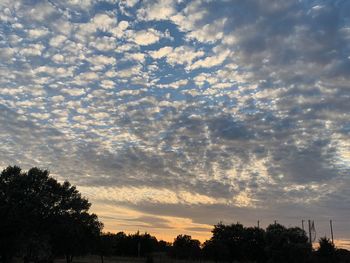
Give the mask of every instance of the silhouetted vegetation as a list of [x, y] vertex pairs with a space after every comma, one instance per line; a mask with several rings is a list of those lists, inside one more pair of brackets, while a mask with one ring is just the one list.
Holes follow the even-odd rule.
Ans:
[[316, 254], [319, 263], [320, 262], [330, 263], [337, 262], [337, 256], [336, 249], [334, 245], [328, 238], [324, 237], [322, 237], [319, 241], [319, 247]]
[[241, 224], [224, 225], [220, 223], [214, 226], [212, 239], [204, 243], [203, 252], [206, 257], [216, 261], [223, 261], [230, 262], [239, 261], [262, 262], [308, 262], [311, 252], [311, 246], [308, 242], [306, 234], [301, 228], [287, 228], [278, 224], [269, 225], [265, 232], [263, 229], [255, 227], [245, 227]]
[[33, 168], [26, 172], [22, 172], [20, 168], [15, 166], [10, 166], [3, 170], [0, 176], [0, 216], [1, 220], [0, 231], [0, 253], [2, 262], [10, 262], [14, 256], [22, 257], [24, 262], [52, 261], [57, 255], [64, 255], [68, 263], [72, 261], [73, 257], [87, 253], [91, 250], [99, 236], [102, 227], [102, 223], [98, 221], [97, 215], [88, 213], [91, 204], [84, 198], [81, 195], [74, 186], [71, 186], [68, 182], [60, 183], [49, 175], [48, 170], [41, 170], [37, 168]]
[[279, 224], [273, 224], [268, 226], [266, 230], [266, 252], [270, 262], [308, 262], [310, 258], [312, 250], [311, 244], [309, 242], [305, 231], [297, 227], [287, 228]]
[[176, 258], [179, 259], [190, 259], [194, 260], [200, 258], [201, 254], [200, 242], [197, 240], [191, 238], [191, 236], [187, 235], [178, 235], [175, 239], [172, 245], [171, 252], [171, 256]]
[[153, 236], [147, 233], [142, 234], [138, 233], [126, 235], [124, 232], [120, 232], [116, 234], [109, 233], [101, 234], [98, 249], [96, 253], [102, 256], [114, 256], [137, 257], [145, 257], [155, 252], [162, 252], [170, 254], [171, 244], [164, 241], [159, 241]]
[[5, 263], [11, 262], [13, 258], [21, 258], [24, 263], [31, 262], [53, 262], [56, 257], [65, 257], [66, 263], [71, 263], [74, 257], [89, 254], [99, 255], [102, 263], [106, 257], [116, 256], [123, 257], [136, 257], [145, 258], [146, 263], [155, 263], [154, 255], [181, 260], [202, 260], [219, 262], [296, 263], [311, 262], [350, 262], [350, 251], [343, 249], [337, 249], [331, 241], [325, 237], [319, 240], [319, 248], [314, 252], [304, 230], [297, 227], [288, 228], [279, 224], [271, 224], [265, 230], [257, 227], [245, 227], [239, 223], [226, 225], [222, 223], [214, 225], [211, 238], [202, 244], [197, 240], [188, 235], [178, 235], [172, 243], [159, 240], [147, 233], [126, 234], [122, 232], [116, 233], [101, 233], [102, 224], [94, 214], [89, 213], [90, 203], [72, 186], [68, 182], [60, 183], [49, 175], [49, 171], [33, 168], [26, 172], [15, 166], [3, 170], [0, 175], [0, 262]]

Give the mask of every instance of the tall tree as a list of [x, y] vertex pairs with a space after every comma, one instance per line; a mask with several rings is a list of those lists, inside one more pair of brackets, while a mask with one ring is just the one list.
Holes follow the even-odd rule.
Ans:
[[222, 224], [224, 223], [220, 223], [216, 225], [212, 231], [213, 235], [211, 240], [212, 240], [214, 246], [223, 249], [221, 250], [226, 250], [228, 254], [226, 260], [232, 262], [236, 260], [240, 260], [244, 258], [243, 250], [244, 246], [245, 236], [245, 231], [243, 225], [239, 223], [235, 224], [227, 225]]
[[1, 220], [0, 231], [1, 235], [0, 244], [7, 244], [0, 247], [1, 260], [8, 263], [13, 255], [23, 256], [24, 261], [52, 260], [52, 257], [58, 254], [65, 254], [67, 258], [67, 262], [70, 262], [73, 256], [87, 252], [92, 243], [98, 236], [103, 224], [99, 222], [97, 216], [88, 212], [91, 205], [87, 199], [83, 198], [76, 188], [67, 182], [61, 183], [49, 176], [49, 171], [36, 168], [32, 168], [27, 172], [22, 172], [20, 168], [15, 166], [9, 166], [0, 173], [0, 216]]

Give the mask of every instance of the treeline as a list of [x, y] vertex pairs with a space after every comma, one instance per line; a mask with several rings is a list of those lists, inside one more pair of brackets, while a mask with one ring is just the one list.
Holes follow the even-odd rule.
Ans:
[[98, 251], [100, 256], [122, 256], [135, 257], [139, 256], [151, 258], [160, 253], [174, 259], [185, 260], [225, 262], [290, 263], [308, 263], [323, 262], [327, 263], [338, 262], [350, 262], [350, 252], [344, 249], [336, 249], [330, 240], [326, 238], [320, 238], [318, 250], [313, 250], [305, 231], [297, 227], [286, 228], [285, 226], [278, 224], [271, 224], [265, 230], [257, 227], [245, 227], [240, 223], [228, 225], [220, 223], [215, 225], [212, 231], [212, 237], [202, 244], [197, 240], [188, 235], [180, 235], [175, 238], [173, 243], [169, 243], [164, 241], [159, 241], [154, 237], [147, 233], [143, 234], [138, 233], [127, 235], [122, 232], [115, 234], [109, 233], [101, 235], [99, 250]]
[[180, 235], [175, 238], [173, 243], [159, 241], [148, 233], [143, 234], [137, 233], [128, 235], [122, 232], [115, 234], [102, 232], [103, 225], [95, 214], [88, 212], [91, 205], [69, 182], [60, 183], [49, 175], [49, 171], [33, 168], [26, 172], [15, 166], [9, 166], [0, 173], [0, 262], [8, 263], [19, 257], [25, 263], [33, 262], [38, 263], [52, 262], [59, 257], [65, 257], [67, 263], [71, 263], [75, 257], [90, 254], [100, 255], [102, 263], [105, 257], [112, 256], [145, 257], [149, 263], [153, 262], [153, 255], [160, 254], [172, 258], [182, 260], [209, 260], [217, 262], [255, 262], [270, 263], [336, 262], [350, 262], [349, 251], [342, 249], [336, 249], [332, 243], [326, 238], [321, 239], [319, 248], [314, 252], [305, 232], [296, 226], [288, 228], [279, 224], [273, 224], [264, 229], [256, 227], [245, 227], [239, 223], [228, 225], [221, 223], [215, 225], [212, 231], [212, 237], [203, 244], [187, 235]]

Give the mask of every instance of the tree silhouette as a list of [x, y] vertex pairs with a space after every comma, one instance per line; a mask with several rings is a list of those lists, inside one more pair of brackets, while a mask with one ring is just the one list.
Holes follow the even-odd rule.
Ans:
[[244, 227], [241, 223], [226, 225], [220, 222], [216, 225], [212, 231], [213, 234], [210, 240], [206, 241], [203, 246], [203, 254], [206, 259], [210, 259], [216, 261], [237, 262], [287, 262], [305, 262], [310, 259], [311, 253], [311, 246], [308, 241], [305, 231], [296, 227], [290, 229], [278, 224], [270, 225], [266, 231], [257, 227]]
[[266, 249], [270, 262], [304, 262], [308, 261], [311, 254], [311, 246], [308, 241], [305, 231], [297, 227], [291, 228], [287, 228], [279, 224], [272, 224], [267, 227], [266, 232]]
[[[220, 248], [221, 252], [225, 256], [227, 260], [231, 262], [236, 260], [240, 260], [244, 258], [243, 249], [244, 249], [245, 231], [243, 225], [239, 223], [236, 224], [226, 225], [220, 222], [219, 224], [215, 225], [212, 231], [213, 235], [211, 239], [212, 242], [215, 247]], [[225, 254], [225, 250], [227, 251]]]
[[175, 239], [173, 243], [173, 248], [172, 252], [173, 256], [177, 258], [178, 259], [198, 259], [200, 256], [201, 249], [200, 248], [200, 243], [198, 240], [192, 239], [192, 237], [188, 235], [178, 235]]
[[24, 261], [51, 261], [54, 256], [61, 254], [66, 255], [67, 263], [71, 262], [73, 256], [85, 253], [92, 247], [92, 243], [99, 236], [102, 225], [98, 220], [97, 216], [88, 212], [91, 205], [87, 199], [83, 198], [76, 188], [67, 182], [61, 183], [49, 176], [49, 171], [36, 168], [32, 168], [27, 172], [22, 172], [20, 168], [16, 166], [9, 166], [0, 173], [0, 216], [1, 220], [0, 231], [0, 252], [2, 262], [9, 262], [14, 255], [23, 257]]
[[256, 227], [248, 227], [244, 229], [244, 237], [243, 252], [246, 258], [251, 261], [256, 262], [265, 262], [266, 260], [265, 247], [265, 232], [263, 229]]
[[115, 236], [114, 234], [110, 233], [103, 233], [105, 234], [101, 234], [97, 243], [96, 252], [101, 258], [101, 263], [105, 262], [104, 261], [104, 256], [109, 256], [113, 255], [116, 243]]
[[208, 259], [213, 260], [216, 262], [228, 261], [230, 257], [230, 255], [226, 245], [224, 241], [220, 240], [219, 240], [212, 239], [205, 241], [203, 245], [203, 254], [205, 259]]
[[323, 237], [319, 239], [319, 247], [316, 254], [317, 254], [318, 260], [321, 262], [330, 262], [328, 263], [336, 262], [336, 249], [333, 243], [326, 237]]

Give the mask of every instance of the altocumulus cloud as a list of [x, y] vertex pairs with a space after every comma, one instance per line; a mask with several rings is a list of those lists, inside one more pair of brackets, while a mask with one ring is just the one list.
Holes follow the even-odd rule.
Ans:
[[349, 216], [350, 128], [350, 91], [350, 2], [343, 0], [330, 1], [304, 0], [270, 1], [264, 0], [234, 1], [96, 1], [4, 1], [0, 5], [0, 75], [0, 97], [1, 165], [18, 164], [26, 168], [35, 165], [50, 169], [53, 174], [77, 184], [91, 199], [111, 230], [122, 228], [133, 231], [141, 228], [148, 230], [186, 231], [203, 238], [209, 225], [221, 220], [253, 223], [258, 216], [267, 221], [277, 216], [287, 223], [298, 224], [297, 220], [312, 215], [321, 221], [335, 213], [344, 239], [350, 237], [350, 232], [342, 228], [341, 220]]

